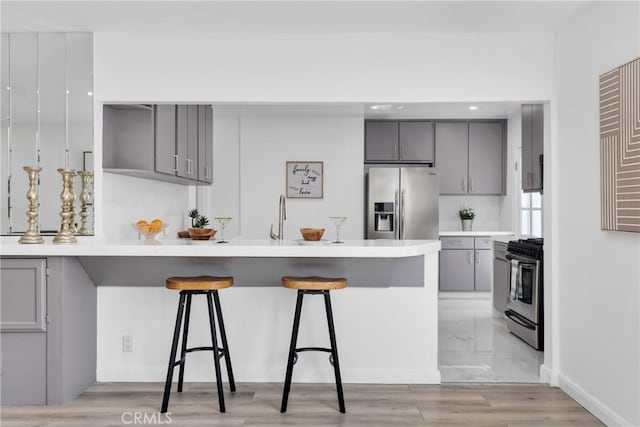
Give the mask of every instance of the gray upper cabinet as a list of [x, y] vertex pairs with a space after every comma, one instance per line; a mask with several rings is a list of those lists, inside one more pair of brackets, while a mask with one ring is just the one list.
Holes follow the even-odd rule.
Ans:
[[198, 108], [198, 180], [210, 183], [213, 181], [213, 110], [211, 106], [207, 105], [200, 105]]
[[432, 122], [409, 121], [399, 123], [399, 160], [410, 162], [433, 162], [434, 156], [434, 131]]
[[523, 104], [521, 108], [522, 128], [522, 190], [526, 192], [533, 192], [542, 191], [543, 187], [543, 157], [544, 109], [542, 104]]
[[467, 122], [444, 122], [435, 124], [435, 164], [440, 173], [440, 194], [467, 194], [468, 168], [468, 141], [469, 127]]
[[503, 137], [503, 123], [498, 122], [478, 123], [469, 123], [469, 175], [468, 192], [475, 194], [504, 194], [504, 182], [505, 144]]
[[398, 122], [390, 121], [365, 121], [365, 161], [392, 161], [398, 159]]
[[[181, 184], [190, 184], [203, 185], [211, 183], [212, 159], [212, 113], [211, 106], [187, 105], [159, 105], [131, 104], [129, 105], [105, 105], [103, 109], [103, 168], [105, 172], [121, 174]], [[205, 164], [201, 173], [200, 153], [205, 153], [202, 160]], [[208, 174], [210, 179], [202, 178]]]
[[432, 163], [434, 156], [434, 148], [433, 123], [429, 121], [374, 121], [365, 121], [365, 162]]
[[500, 195], [505, 193], [506, 125], [506, 120], [497, 121], [447, 122], [436, 122], [435, 127], [435, 165], [440, 172], [440, 194], [471, 194]]
[[173, 175], [177, 172], [176, 139], [176, 105], [156, 105], [154, 108], [155, 114], [154, 118], [155, 132], [155, 171], [161, 173]]

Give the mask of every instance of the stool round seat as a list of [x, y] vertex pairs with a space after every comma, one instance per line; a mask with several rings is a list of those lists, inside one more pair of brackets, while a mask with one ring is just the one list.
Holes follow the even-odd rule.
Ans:
[[344, 278], [309, 277], [298, 277], [286, 276], [281, 279], [282, 286], [289, 289], [310, 290], [332, 290], [347, 288], [347, 280]]
[[233, 277], [198, 276], [192, 276], [188, 277], [171, 277], [166, 280], [166, 288], [176, 290], [217, 290], [231, 287], [233, 284]]

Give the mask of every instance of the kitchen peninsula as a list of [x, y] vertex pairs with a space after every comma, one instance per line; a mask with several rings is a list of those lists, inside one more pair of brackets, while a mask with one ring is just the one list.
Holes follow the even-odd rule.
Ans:
[[[439, 383], [437, 325], [438, 263], [439, 241], [354, 240], [339, 244], [324, 243], [302, 244], [296, 241], [234, 240], [225, 245], [177, 240], [165, 240], [156, 245], [146, 245], [141, 241], [115, 242], [89, 238], [74, 245], [52, 245], [48, 239], [44, 245], [19, 245], [16, 238], [3, 238], [1, 249], [3, 274], [16, 262], [35, 261], [45, 268], [43, 294], [27, 293], [42, 302], [46, 320], [41, 327], [47, 339], [42, 359], [48, 368], [42, 370], [41, 386], [46, 387], [46, 397], [42, 403], [61, 403], [71, 399], [94, 381], [162, 381], [165, 371], [177, 295], [163, 288], [166, 277], [178, 275], [234, 275], [235, 285], [221, 296], [236, 378], [240, 381], [283, 381], [295, 294], [279, 286], [282, 275], [318, 275], [347, 277], [348, 289], [335, 292], [333, 304], [344, 381], [354, 383]], [[304, 307], [299, 341], [321, 342], [328, 337], [320, 302], [311, 297]], [[324, 355], [310, 354], [301, 359], [294, 382], [332, 382], [332, 371]], [[114, 304], [101, 298], [101, 287], [126, 289], [120, 304], [124, 318], [139, 317], [135, 325], [123, 324], [120, 319], [101, 317], [101, 304]], [[194, 357], [187, 374], [186, 381], [210, 381], [213, 377], [210, 359]], [[207, 324], [195, 317], [189, 342], [207, 341]], [[33, 370], [32, 366], [21, 366], [20, 358], [5, 358], [5, 375], [12, 370]], [[126, 351], [122, 344], [125, 335], [134, 341], [132, 351]], [[106, 299], [118, 298], [118, 293], [109, 292]], [[151, 299], [161, 304], [144, 304]]]

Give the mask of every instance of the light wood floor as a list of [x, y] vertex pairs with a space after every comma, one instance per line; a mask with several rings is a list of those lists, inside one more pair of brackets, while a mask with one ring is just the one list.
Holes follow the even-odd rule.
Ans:
[[[603, 425], [581, 406], [559, 389], [539, 384], [459, 384], [435, 385], [345, 385], [346, 414], [338, 413], [335, 386], [328, 384], [293, 384], [286, 415], [279, 413], [282, 384], [266, 383], [239, 383], [235, 394], [231, 394], [225, 385], [227, 411], [224, 415], [218, 412], [214, 383], [185, 383], [184, 393], [172, 393], [169, 408], [171, 419], [159, 415], [163, 385], [159, 383], [100, 383], [93, 386], [73, 401], [61, 406], [19, 407], [1, 407], [1, 427], [46, 426], [80, 426], [84, 427], [142, 425], [146, 414], [146, 425], [201, 426], [392, 426], [519, 426], [599, 426]], [[134, 424], [135, 413], [140, 414], [138, 423]]]

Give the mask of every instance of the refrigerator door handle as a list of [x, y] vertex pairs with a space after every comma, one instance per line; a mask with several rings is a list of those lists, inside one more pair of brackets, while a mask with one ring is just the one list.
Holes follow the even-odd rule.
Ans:
[[395, 192], [394, 217], [394, 221], [395, 231], [394, 233], [397, 239], [400, 238], [399, 221], [399, 198], [399, 193], [397, 189]]
[[404, 240], [405, 238], [405, 191], [403, 188], [401, 196], [401, 219], [400, 217], [401, 223], [400, 229], [401, 235], [401, 239]]

